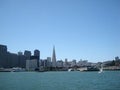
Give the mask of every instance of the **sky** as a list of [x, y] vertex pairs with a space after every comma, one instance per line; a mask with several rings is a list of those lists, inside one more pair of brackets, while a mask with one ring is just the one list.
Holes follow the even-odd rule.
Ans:
[[68, 58], [69, 61], [75, 59], [78, 61], [81, 59], [90, 61], [91, 62], [97, 62], [102, 61], [113, 60], [115, 56], [120, 56], [120, 0], [0, 0], [0, 44], [5, 45], [7, 45], [8, 51], [13, 52], [11, 53], [16, 53], [19, 51], [29, 50], [33, 53], [34, 49], [39, 49], [41, 53], [41, 58], [44, 59], [52, 56], [53, 46], [55, 44], [56, 56], [58, 60]]

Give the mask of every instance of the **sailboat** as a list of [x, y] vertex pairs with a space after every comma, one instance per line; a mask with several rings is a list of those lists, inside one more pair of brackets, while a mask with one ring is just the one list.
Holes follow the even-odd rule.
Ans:
[[97, 73], [102, 73], [103, 72], [103, 68], [100, 68], [99, 72]]
[[101, 68], [100, 68], [98, 73], [102, 73], [103, 71], [103, 67], [101, 63]]

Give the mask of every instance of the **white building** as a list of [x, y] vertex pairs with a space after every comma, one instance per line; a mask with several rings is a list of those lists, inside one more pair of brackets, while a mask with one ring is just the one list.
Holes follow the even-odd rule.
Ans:
[[37, 67], [37, 59], [33, 59], [31, 60], [26, 60], [26, 70], [30, 71], [34, 71]]

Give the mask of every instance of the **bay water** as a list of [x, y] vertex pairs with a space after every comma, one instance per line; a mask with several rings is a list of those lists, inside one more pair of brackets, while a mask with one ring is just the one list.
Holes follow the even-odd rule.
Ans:
[[98, 72], [86, 72], [72, 71], [73, 72], [62, 71], [56, 72], [58, 71], [54, 72], [0, 72], [0, 90], [120, 90], [120, 71], [104, 71], [104, 72], [99, 74]]

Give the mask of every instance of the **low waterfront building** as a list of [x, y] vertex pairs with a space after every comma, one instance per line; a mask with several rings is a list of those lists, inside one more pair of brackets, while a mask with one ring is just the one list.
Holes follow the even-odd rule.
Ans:
[[76, 60], [74, 59], [71, 63], [71, 67], [72, 67], [76, 66]]
[[87, 71], [89, 69], [86, 67], [82, 67], [77, 69], [80, 71]]
[[66, 58], [64, 63], [63, 61], [63, 67], [65, 68], [69, 68], [70, 66], [70, 65], [67, 58]]
[[81, 59], [77, 64], [77, 66], [81, 67], [85, 66], [89, 66], [90, 62], [89, 64], [87, 60], [83, 60]]
[[57, 67], [63, 67], [63, 62], [64, 61], [61, 60], [57, 61]]
[[37, 67], [37, 59], [32, 59], [30, 60], [26, 60], [26, 70], [29, 71], [34, 71]]
[[120, 70], [120, 66], [107, 66], [102, 68], [105, 70]]

